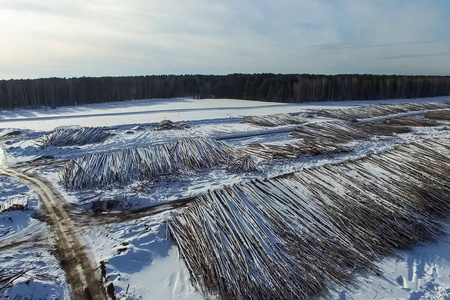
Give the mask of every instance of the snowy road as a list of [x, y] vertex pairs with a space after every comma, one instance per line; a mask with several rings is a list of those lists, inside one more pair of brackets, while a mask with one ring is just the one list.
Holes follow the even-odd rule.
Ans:
[[60, 263], [66, 273], [67, 280], [71, 287], [72, 299], [84, 299], [103, 300], [107, 299], [100, 275], [95, 273], [96, 268], [92, 266], [92, 262], [89, 258], [81, 241], [81, 237], [77, 229], [65, 210], [62, 202], [49, 186], [38, 179], [31, 177], [8, 168], [3, 168], [0, 168], [0, 175], [8, 176], [19, 180], [23, 182], [35, 191], [39, 196], [43, 204], [50, 227], [56, 238], [57, 256], [60, 260]]

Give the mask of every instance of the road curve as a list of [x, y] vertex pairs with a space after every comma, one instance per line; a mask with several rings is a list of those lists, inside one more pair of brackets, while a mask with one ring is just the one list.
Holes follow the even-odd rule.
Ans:
[[11, 169], [0, 166], [0, 175], [8, 176], [19, 180], [26, 184], [38, 194], [43, 204], [51, 231], [55, 234], [57, 255], [60, 261], [62, 267], [66, 273], [67, 280], [70, 286], [71, 294], [71, 298], [75, 300], [81, 299], [106, 300], [107, 298], [102, 280], [86, 253], [85, 249], [81, 241], [81, 237], [73, 222], [65, 210], [62, 202], [49, 186], [40, 180], [26, 175]]

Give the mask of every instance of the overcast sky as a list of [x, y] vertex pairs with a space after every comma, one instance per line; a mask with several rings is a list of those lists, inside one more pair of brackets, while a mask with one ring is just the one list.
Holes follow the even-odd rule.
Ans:
[[326, 74], [353, 73], [450, 75], [450, 0], [252, 0], [0, 0], [0, 79], [21, 78], [171, 74], [215, 74], [269, 72], [280, 73], [305, 73]]

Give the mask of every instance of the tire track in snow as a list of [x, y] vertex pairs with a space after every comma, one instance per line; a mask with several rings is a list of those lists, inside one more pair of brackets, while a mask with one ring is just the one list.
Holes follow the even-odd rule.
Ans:
[[26, 184], [38, 194], [42, 202], [51, 231], [55, 234], [57, 252], [57, 256], [60, 261], [62, 267], [66, 273], [67, 281], [71, 288], [71, 293], [72, 299], [82, 299], [107, 300], [101, 277], [95, 271], [96, 269], [89, 258], [81, 241], [81, 237], [73, 222], [65, 210], [62, 202], [47, 184], [37, 179], [4, 167], [0, 168], [0, 175], [8, 176], [19, 180]]

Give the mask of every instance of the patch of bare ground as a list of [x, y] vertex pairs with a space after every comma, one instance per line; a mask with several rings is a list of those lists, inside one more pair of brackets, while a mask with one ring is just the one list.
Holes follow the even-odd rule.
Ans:
[[109, 224], [118, 223], [127, 221], [140, 219], [144, 217], [155, 215], [166, 211], [178, 209], [186, 207], [196, 199], [193, 197], [189, 198], [179, 199], [156, 205], [144, 208], [138, 210], [128, 211], [122, 211], [95, 213], [83, 211], [79, 211], [73, 210], [68, 213], [74, 221], [76, 219], [77, 225], [82, 226], [94, 225]]
[[33, 168], [45, 166], [49, 166], [58, 167], [62, 165], [65, 161], [64, 160], [60, 160], [52, 156], [44, 156], [28, 161], [19, 163], [14, 166], [16, 168], [20, 168], [25, 171]]
[[5, 242], [1, 242], [0, 245], [0, 251], [1, 251], [21, 246], [48, 246], [48, 239], [39, 234], [36, 235], [28, 236], [18, 239], [17, 238], [12, 241], [9, 240]]

